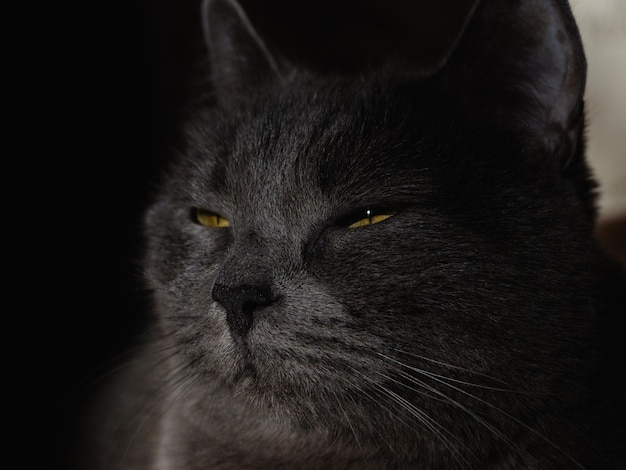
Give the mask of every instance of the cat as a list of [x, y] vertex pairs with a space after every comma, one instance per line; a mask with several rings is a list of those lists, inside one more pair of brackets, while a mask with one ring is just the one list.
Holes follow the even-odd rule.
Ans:
[[352, 74], [320, 74], [294, 66], [267, 47], [236, 0], [204, 0], [201, 19], [210, 61], [212, 89], [196, 101], [182, 127], [182, 143], [162, 174], [144, 220], [145, 250], [141, 264], [152, 299], [154, 324], [132, 358], [103, 391], [87, 437], [94, 447], [80, 459], [82, 468], [183, 470], [210, 469], [626, 469], [624, 355], [626, 305], [624, 275], [594, 240], [596, 186], [585, 159], [585, 55], [567, 0], [481, 0], [473, 9], [453, 49], [434, 72], [423, 75], [391, 64]]

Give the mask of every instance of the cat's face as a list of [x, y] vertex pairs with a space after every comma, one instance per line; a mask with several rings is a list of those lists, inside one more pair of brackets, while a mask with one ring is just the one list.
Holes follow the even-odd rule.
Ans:
[[[541, 298], [541, 288], [575, 290], [552, 272], [563, 268], [560, 250], [570, 250], [569, 235], [558, 230], [549, 235], [543, 231], [563, 203], [554, 194], [555, 177], [533, 182], [522, 176], [533, 168], [524, 162], [511, 136], [494, 128], [479, 133], [474, 123], [451, 119], [444, 97], [427, 84], [422, 88], [388, 84], [316, 86], [297, 81], [262, 98], [244, 114], [210, 113], [191, 125], [186, 153], [172, 170], [165, 193], [152, 209], [148, 223], [151, 236], [150, 271], [167, 327], [175, 332], [195, 374], [224, 382], [252, 399], [286, 406], [304, 415], [308, 408], [321, 409], [352, 395], [357, 403], [383, 398], [395, 381], [431, 381], [436, 373], [483, 385], [517, 388], [511, 368], [531, 367], [539, 356], [551, 356], [553, 349], [543, 344], [561, 317], [550, 318], [552, 305]], [[244, 329], [229, 325], [228, 308], [214, 295], [216, 283], [236, 290], [238, 286], [265, 286], [269, 291], [268, 305], [256, 304]], [[368, 209], [382, 220], [357, 227], [359, 219], [369, 222]], [[401, 106], [407, 99], [420, 104], [413, 109]], [[229, 223], [216, 223], [213, 213]], [[506, 136], [513, 141], [502, 151]], [[527, 196], [538, 191], [544, 199]]]
[[384, 74], [365, 80], [307, 78], [294, 74], [231, 106], [220, 103], [198, 112], [187, 126], [185, 143], [146, 219], [148, 277], [164, 327], [175, 338], [176, 350], [194, 377], [232, 389], [232, 393], [301, 424], [324, 423], [337, 427], [360, 423], [360, 428], [420, 423], [433, 431], [468, 421], [487, 431], [477, 415], [490, 415], [489, 423], [508, 420], [506, 411], [493, 412], [494, 396], [505, 402], [517, 393], [554, 393], [562, 376], [571, 373], [568, 361], [587, 324], [584, 315], [586, 274], [580, 272], [585, 245], [589, 228], [584, 205], [578, 198], [577, 185], [567, 179], [538, 140], [486, 108], [459, 99], [459, 85], [448, 78], [390, 78]]

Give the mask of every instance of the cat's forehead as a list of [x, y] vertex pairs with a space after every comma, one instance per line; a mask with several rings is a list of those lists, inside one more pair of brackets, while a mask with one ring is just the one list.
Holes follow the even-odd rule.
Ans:
[[240, 193], [244, 190], [243, 186], [254, 186], [257, 193], [279, 190], [283, 191], [316, 190], [325, 193], [353, 193], [354, 198], [365, 198], [382, 190], [387, 182], [397, 182], [413, 170], [419, 171], [420, 159], [431, 133], [423, 123], [419, 113], [402, 103], [403, 95], [366, 84], [340, 82], [335, 84], [294, 84], [275, 93], [259, 97], [252, 106], [226, 120], [212, 141], [205, 144], [209, 155], [206, 165], [211, 177], [210, 185], [217, 189]]

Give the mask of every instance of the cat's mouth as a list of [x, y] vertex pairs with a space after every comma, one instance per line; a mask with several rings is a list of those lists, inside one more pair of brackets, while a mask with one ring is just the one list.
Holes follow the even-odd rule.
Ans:
[[257, 370], [252, 363], [249, 357], [242, 357], [239, 368], [238, 368], [233, 377], [233, 383], [248, 389], [254, 386], [254, 385], [258, 380], [258, 374]]

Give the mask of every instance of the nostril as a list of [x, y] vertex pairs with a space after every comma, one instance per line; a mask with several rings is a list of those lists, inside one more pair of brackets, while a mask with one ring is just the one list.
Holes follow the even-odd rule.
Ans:
[[254, 312], [257, 308], [271, 305], [275, 300], [270, 287], [264, 284], [242, 284], [234, 286], [227, 286], [220, 284], [215, 284], [212, 293], [213, 299], [221, 304], [226, 311], [227, 322], [230, 328], [232, 333], [242, 337], [248, 332], [252, 325], [253, 321]]

